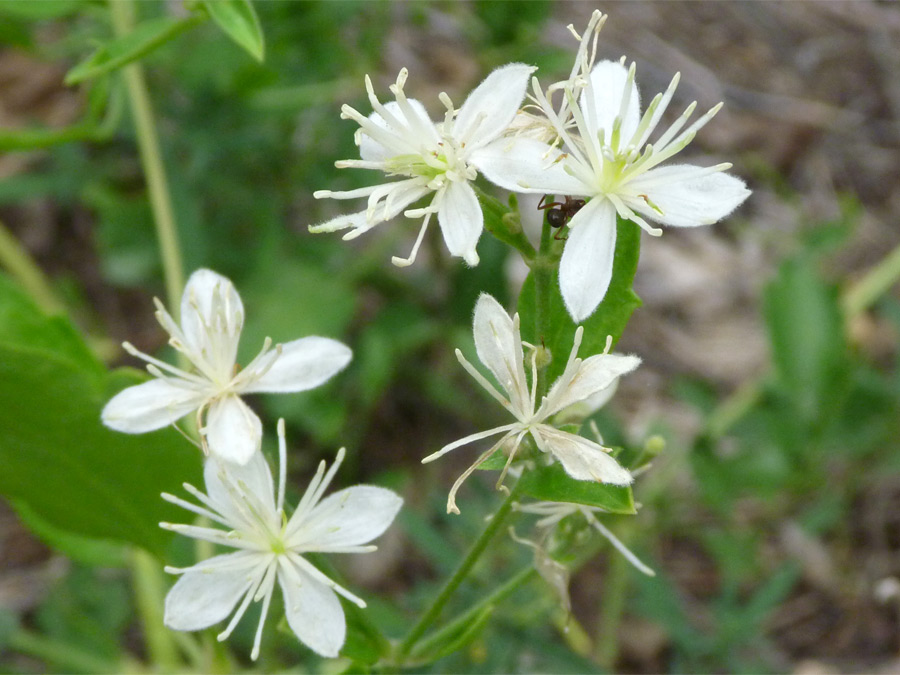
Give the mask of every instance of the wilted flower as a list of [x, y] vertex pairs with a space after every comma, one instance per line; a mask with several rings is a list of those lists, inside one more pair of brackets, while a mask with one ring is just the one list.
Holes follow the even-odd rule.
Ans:
[[159, 300], [155, 298], [157, 320], [170, 335], [169, 344], [186, 356], [195, 369], [188, 372], [142, 353], [127, 342], [122, 346], [131, 354], [148, 362], [147, 370], [158, 379], [125, 389], [108, 402], [102, 413], [102, 421], [111, 428], [128, 433], [144, 433], [172, 424], [191, 411], [196, 411], [198, 426], [204, 446], [223, 459], [241, 464], [246, 463], [260, 447], [262, 432], [260, 419], [240, 398], [241, 394], [262, 392], [279, 393], [299, 392], [319, 386], [346, 366], [352, 355], [351, 350], [340, 342], [322, 337], [308, 337], [271, 347], [271, 341], [267, 338], [260, 353], [242, 370], [236, 364], [237, 349], [244, 318], [243, 302], [229, 279], [207, 269], [199, 269], [192, 274], [182, 295], [180, 328]]
[[658, 166], [685, 148], [721, 107], [720, 103], [682, 132], [697, 105], [693, 102], [653, 145], [647, 142], [671, 100], [680, 76], [676, 74], [665, 93], [656, 95], [642, 117], [638, 92], [634, 82], [634, 65], [627, 69], [622, 62], [601, 61], [585, 76], [586, 43], [596, 32], [599, 21], [592, 20], [594, 28], [586, 32], [572, 77], [563, 83], [564, 105], [557, 110], [533, 77], [534, 99], [546, 117], [563, 148], [538, 140], [529, 127], [513, 141], [488, 148], [477, 157], [476, 166], [490, 181], [517, 192], [563, 195], [590, 200], [569, 222], [570, 231], [560, 263], [560, 289], [570, 314], [577, 323], [590, 316], [604, 297], [611, 280], [616, 237], [616, 215], [635, 222], [653, 236], [662, 233], [645, 219], [667, 225], [685, 227], [712, 224], [733, 211], [750, 193], [742, 181], [723, 172], [732, 165], [725, 163], [706, 168], [690, 165]]
[[591, 356], [583, 360], [577, 357], [583, 331], [582, 326], [576, 330], [573, 347], [564, 370], [536, 409], [536, 360], [532, 358], [532, 386], [529, 392], [524, 366], [524, 354], [517, 313], [512, 319], [493, 297], [483, 293], [476, 304], [473, 329], [476, 349], [479, 358], [495, 377], [506, 395], [502, 394], [456, 350], [457, 357], [467, 372], [516, 418], [515, 422], [471, 435], [447, 445], [421, 461], [429, 462], [463, 445], [502, 433], [501, 439], [479, 457], [453, 485], [448, 500], [448, 512], [459, 512], [455, 502], [455, 493], [466, 478], [500, 447], [508, 443], [508, 467], [525, 435], [530, 434], [539, 450], [553, 455], [572, 478], [621, 485], [632, 483], [632, 476], [610, 456], [606, 448], [586, 438], [557, 429], [546, 421], [553, 415], [611, 386], [618, 377], [631, 371], [639, 365], [640, 359], [634, 356], [604, 353]]
[[376, 486], [353, 486], [322, 498], [345, 455], [342, 447], [328, 472], [323, 461], [289, 520], [283, 508], [286, 476], [284, 422], [278, 421], [279, 448], [279, 479], [276, 496], [272, 475], [262, 453], [255, 453], [246, 465], [220, 462], [213, 456], [207, 460], [204, 471], [206, 494], [185, 483], [185, 488], [200, 502], [199, 506], [165, 493], [163, 498], [228, 529], [161, 523], [162, 528], [238, 550], [232, 553], [219, 555], [187, 568], [166, 567], [166, 571], [182, 575], [166, 597], [164, 623], [171, 629], [187, 631], [204, 629], [234, 614], [224, 631], [217, 636], [220, 641], [227, 639], [253, 600], [263, 602], [251, 657], [257, 659], [263, 628], [276, 582], [281, 586], [288, 625], [302, 642], [322, 656], [336, 658], [345, 640], [346, 622], [337, 594], [364, 608], [365, 602], [326, 576], [302, 556], [307, 553], [366, 553], [377, 547], [366, 544], [388, 529], [402, 505], [402, 499], [392, 491]]
[[[370, 79], [366, 76], [366, 87], [374, 112], [367, 118], [347, 104], [342, 107], [342, 117], [352, 119], [360, 125], [355, 137], [362, 159], [338, 161], [335, 166], [380, 170], [389, 176], [400, 176], [404, 179], [344, 192], [321, 190], [314, 193], [315, 198], [346, 199], [368, 197], [367, 209], [357, 213], [339, 216], [320, 225], [310, 226], [310, 232], [327, 232], [349, 229], [343, 239], [352, 239], [401, 213], [411, 218], [425, 217], [409, 258], [392, 258], [394, 265], [407, 266], [414, 261], [432, 215], [436, 214], [447, 247], [452, 255], [462, 257], [470, 266], [478, 265], [476, 246], [483, 228], [483, 215], [475, 192], [469, 184], [477, 175], [474, 164], [478, 156], [496, 144], [505, 142], [501, 137], [515, 116], [524, 96], [528, 77], [536, 68], [515, 62], [496, 69], [472, 92], [460, 108], [456, 109], [448, 96], [442, 93], [440, 99], [446, 109], [443, 123], [433, 124], [421, 103], [406, 97], [403, 89], [408, 73], [403, 68], [391, 90], [397, 101], [382, 104], [376, 96]], [[433, 192], [433, 197], [426, 208], [408, 209], [411, 204]]]

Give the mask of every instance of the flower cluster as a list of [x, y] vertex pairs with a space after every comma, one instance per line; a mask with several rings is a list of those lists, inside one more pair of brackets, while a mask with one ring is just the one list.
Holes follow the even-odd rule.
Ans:
[[[642, 116], [633, 62], [596, 61], [596, 37], [606, 18], [597, 10], [583, 36], [570, 77], [545, 89], [532, 77], [532, 103], [515, 115], [533, 68], [515, 63], [497, 69], [477, 88], [457, 112], [446, 95], [440, 97], [448, 111], [441, 126], [432, 124], [420, 102], [404, 97], [405, 69], [391, 89], [397, 101], [383, 106], [375, 96], [369, 78], [365, 82], [374, 111], [368, 118], [346, 105], [342, 114], [361, 125], [356, 137], [362, 159], [339, 161], [336, 166], [372, 169], [406, 179], [347, 192], [318, 191], [314, 196], [340, 199], [368, 196], [368, 209], [309, 227], [313, 233], [352, 228], [345, 238], [352, 238], [399, 214], [425, 218], [411, 255], [395, 264], [412, 264], [431, 214], [436, 212], [449, 251], [474, 266], [479, 261], [475, 248], [483, 226], [483, 217], [470, 184], [479, 172], [490, 181], [513, 192], [562, 195], [583, 199], [587, 203], [568, 223], [570, 231], [560, 264], [559, 281], [564, 302], [575, 323], [594, 313], [610, 285], [615, 247], [617, 216], [636, 224], [654, 236], [662, 232], [647, 221], [685, 228], [711, 224], [725, 217], [750, 195], [742, 180], [724, 173], [731, 165], [724, 163], [708, 167], [689, 165], [659, 166], [683, 150], [721, 107], [721, 103], [684, 129], [696, 106], [695, 102], [653, 143], [648, 142], [672, 99], [679, 80], [677, 73], [665, 92], [655, 96]], [[427, 208], [408, 209], [411, 204], [431, 192], [435, 195]], [[563, 95], [558, 107], [551, 99], [556, 91]]]
[[[397, 267], [413, 264], [432, 218], [436, 218], [448, 250], [471, 266], [479, 264], [477, 246], [485, 221], [475, 181], [480, 177], [513, 192], [549, 195], [574, 203], [563, 252], [534, 251], [527, 242], [520, 248], [536, 270], [558, 264], [561, 297], [576, 325], [595, 313], [611, 284], [618, 220], [630, 221], [652, 235], [662, 234], [652, 223], [685, 228], [714, 223], [735, 209], [750, 194], [742, 181], [725, 173], [730, 166], [662, 165], [684, 149], [721, 107], [720, 103], [689, 125], [696, 103], [651, 142], [677, 87], [679, 76], [642, 111], [633, 62], [597, 60], [597, 37], [606, 17], [596, 11], [582, 36], [570, 76], [543, 89], [529, 64], [511, 63], [494, 70], [457, 108], [446, 94], [439, 95], [444, 119], [433, 123], [422, 103], [405, 95], [408, 72], [403, 68], [390, 90], [395, 100], [381, 103], [368, 76], [364, 79], [372, 112], [367, 116], [345, 104], [341, 116], [356, 122], [360, 159], [338, 161], [337, 167], [382, 171], [389, 180], [353, 191], [317, 190], [315, 198], [367, 199], [366, 208], [308, 228], [313, 232], [344, 231], [349, 240], [401, 214], [422, 221], [409, 257], [392, 259]], [[390, 490], [361, 484], [324, 496], [345, 455], [342, 448], [329, 469], [323, 461], [292, 514], [286, 511], [286, 439], [283, 419], [278, 422], [279, 458], [277, 484], [261, 451], [262, 421], [242, 399], [244, 394], [301, 392], [323, 384], [350, 363], [351, 349], [334, 339], [314, 336], [275, 345], [267, 338], [257, 356], [241, 368], [236, 362], [245, 309], [231, 281], [205, 268], [190, 276], [181, 302], [179, 323], [158, 300], [156, 316], [181, 360], [176, 367], [125, 344], [126, 352], [145, 361], [153, 379], [120, 392], [104, 408], [101, 419], [109, 428], [138, 434], [169, 426], [193, 412], [205, 459], [205, 492], [185, 483], [196, 504], [166, 493], [162, 497], [203, 519], [197, 524], [160, 524], [170, 531], [232, 549], [187, 567], [165, 569], [180, 576], [166, 598], [164, 622], [172, 630], [200, 630], [232, 617], [217, 639], [226, 640], [254, 601], [262, 605], [251, 656], [256, 659], [275, 586], [280, 585], [288, 624], [302, 642], [322, 657], [338, 657], [347, 633], [340, 597], [363, 608], [366, 603], [320, 570], [314, 553], [366, 553], [396, 517], [403, 500]], [[565, 480], [564, 500], [584, 485], [630, 486], [634, 477], [602, 443], [579, 435], [565, 424], [571, 419], [579, 422], [611, 396], [619, 379], [641, 364], [637, 356], [611, 353], [611, 337], [602, 352], [579, 357], [585, 326], [576, 326], [569, 358], [556, 381], [545, 387], [546, 349], [523, 341], [518, 313], [511, 316], [493, 296], [481, 294], [474, 309], [474, 347], [487, 375], [455, 350], [462, 367], [512, 416], [514, 421], [455, 440], [421, 461], [430, 462], [464, 445], [499, 436], [454, 483], [448, 495], [447, 512], [459, 513], [455, 496], [466, 478], [487, 461], [505, 457], [497, 486], [501, 487], [507, 474], [533, 469]], [[578, 513], [644, 573], [653, 574], [582, 503], [539, 502], [518, 508], [543, 517], [536, 525], [545, 530]], [[536, 563], [566, 603], [567, 571], [538, 543], [520, 540], [536, 549]]]

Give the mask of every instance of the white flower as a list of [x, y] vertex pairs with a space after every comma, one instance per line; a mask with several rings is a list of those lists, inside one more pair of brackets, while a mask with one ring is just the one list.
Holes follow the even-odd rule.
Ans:
[[502, 146], [492, 146], [472, 161], [488, 179], [512, 191], [574, 196], [590, 201], [569, 221], [570, 231], [560, 264], [560, 289], [570, 314], [577, 323], [590, 316], [604, 297], [611, 279], [616, 236], [616, 216], [633, 221], [654, 236], [662, 233], [644, 218], [666, 225], [686, 227], [713, 224], [734, 210], [750, 193], [742, 181], [723, 172], [732, 165], [725, 163], [706, 168], [690, 165], [658, 166], [685, 148], [722, 106], [718, 104], [684, 131], [680, 131], [694, 111], [695, 103], [653, 144], [646, 144], [672, 98], [680, 76], [676, 75], [664, 94], [658, 94], [641, 117], [639, 96], [634, 81], [634, 65], [627, 69], [621, 62], [604, 61], [595, 65], [586, 79], [576, 74], [563, 88], [568, 105], [557, 111], [533, 78], [534, 97], [562, 142], [562, 150], [524, 134]]
[[[241, 394], [260, 392], [283, 393], [304, 391], [320, 385], [346, 366], [352, 355], [351, 350], [340, 342], [322, 337], [307, 337], [272, 347], [268, 337], [259, 353], [244, 369], [238, 370], [236, 355], [244, 317], [243, 305], [237, 291], [228, 279], [207, 269], [199, 269], [192, 274], [182, 295], [180, 328], [156, 298], [157, 320], [170, 335], [169, 343], [187, 357], [196, 372], [187, 372], [140, 352], [127, 342], [123, 346], [129, 353], [148, 362], [147, 370], [158, 379], [125, 389], [108, 402], [102, 413], [102, 421], [111, 428], [128, 433], [145, 433], [171, 424], [195, 409], [204, 447], [223, 459], [241, 464], [246, 463], [260, 447], [262, 432], [260, 419], [240, 398]], [[201, 424], [206, 411], [206, 425]]]
[[655, 572], [641, 561], [630, 549], [596, 518], [595, 514], [604, 513], [604, 509], [580, 504], [556, 502], [541, 501], [523, 505], [517, 505], [516, 509], [522, 512], [543, 516], [536, 524], [537, 528], [549, 529], [565, 518], [576, 513], [581, 513], [588, 523], [610, 542], [633, 566], [644, 574], [650, 576], [655, 576]]
[[[462, 257], [471, 267], [478, 264], [476, 245], [483, 228], [483, 215], [475, 192], [469, 183], [478, 176], [473, 164], [479, 154], [504, 141], [501, 137], [513, 119], [524, 97], [528, 77], [536, 68], [514, 63], [495, 69], [469, 96], [459, 109], [455, 109], [449, 97], [443, 92], [439, 98], [447, 109], [443, 123], [433, 124], [421, 103], [404, 95], [403, 87], [407, 78], [407, 69], [401, 70], [391, 90], [397, 101], [382, 104], [375, 95], [370, 79], [366, 76], [366, 87], [374, 112], [367, 118], [347, 104], [342, 107], [342, 117], [352, 119], [361, 125], [355, 137], [362, 159], [336, 162], [338, 168], [352, 167], [378, 170], [404, 179], [344, 192], [321, 190], [314, 193], [315, 198], [347, 199], [368, 196], [367, 210], [342, 216], [309, 228], [310, 232], [327, 232], [350, 229], [343, 239], [351, 239], [402, 213], [411, 219], [425, 216], [411, 253], [406, 259], [395, 257], [391, 261], [398, 266], [408, 266], [414, 261], [432, 215], [436, 214], [447, 247], [452, 255]], [[434, 196], [425, 208], [407, 209], [411, 204], [430, 193]]]
[[530, 393], [524, 367], [524, 355], [517, 314], [512, 319], [492, 296], [483, 293], [476, 304], [473, 329], [478, 358], [491, 372], [507, 396], [502, 394], [456, 350], [456, 356], [468, 373], [516, 418], [515, 422], [469, 436], [449, 444], [421, 461], [430, 462], [452, 450], [477, 440], [503, 433], [502, 438], [480, 456], [453, 485], [448, 500], [448, 512], [460, 513], [455, 503], [455, 493], [464, 480], [502, 445], [510, 441], [508, 467], [525, 435], [530, 433], [539, 451], [553, 454], [572, 478], [621, 485], [631, 484], [631, 474], [616, 462], [604, 447], [586, 438], [560, 430], [546, 422], [557, 413], [611, 386], [617, 378], [639, 366], [640, 359], [634, 356], [604, 353], [591, 356], [583, 360], [577, 357], [583, 331], [581, 326], [576, 330], [573, 348], [565, 368], [536, 409], [536, 361], [532, 358], [532, 385]]
[[363, 553], [375, 550], [375, 546], [365, 545], [388, 529], [403, 503], [400, 497], [388, 489], [364, 485], [347, 488], [321, 499], [344, 457], [344, 449], [339, 450], [335, 462], [327, 472], [323, 460], [292, 516], [288, 520], [283, 507], [285, 487], [285, 443], [283, 419], [278, 423], [279, 447], [279, 480], [276, 496], [271, 473], [261, 453], [255, 453], [246, 465], [218, 462], [214, 456], [207, 460], [204, 471], [206, 494], [185, 483], [185, 487], [202, 505], [196, 505], [165, 493], [162, 497], [228, 529], [161, 523], [161, 527], [198, 539], [237, 549], [186, 568], [166, 567], [166, 571], [182, 575], [166, 597], [164, 622], [169, 628], [185, 631], [200, 630], [223, 620], [234, 611], [234, 616], [218, 638], [221, 642], [229, 636], [253, 600], [263, 603], [251, 657], [257, 659], [263, 627], [276, 582], [281, 586], [288, 625], [302, 642], [323, 657], [336, 657], [344, 642], [347, 626], [337, 594], [364, 608], [365, 602], [336, 583], [301, 556], [306, 552]]

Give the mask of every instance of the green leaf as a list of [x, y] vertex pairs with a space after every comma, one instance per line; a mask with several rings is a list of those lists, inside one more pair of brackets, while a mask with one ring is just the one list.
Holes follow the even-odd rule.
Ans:
[[[614, 343], [618, 341], [632, 313], [641, 303], [640, 299], [634, 292], [632, 287], [639, 256], [641, 228], [631, 222], [619, 219], [617, 223], [617, 238], [612, 277], [608, 291], [596, 311], [583, 322], [584, 332], [579, 356], [584, 358], [604, 351], [607, 336], [612, 336]], [[552, 352], [553, 360], [547, 368], [548, 381], [553, 382], [563, 371], [568, 355], [572, 348], [576, 326], [567, 312], [559, 290], [558, 276], [555, 272], [550, 293], [550, 329], [546, 335], [537, 335], [535, 323], [535, 291], [533, 274], [529, 274], [521, 292], [518, 303], [523, 339], [534, 344], [542, 344]]]
[[779, 382], [787, 392], [804, 419], [810, 420], [828, 413], [822, 407], [837, 396], [840, 379], [845, 371], [846, 349], [844, 326], [836, 289], [823, 282], [815, 267], [814, 261], [806, 257], [784, 261], [775, 279], [767, 287], [764, 294], [764, 312], [770, 336], [773, 358]]
[[[182, 482], [199, 480], [199, 456], [173, 429], [135, 437], [114, 432], [100, 424], [100, 411], [112, 395], [124, 387], [139, 383], [145, 377], [132, 369], [106, 373], [66, 317], [47, 317], [9, 281], [0, 276], [0, 430], [0, 492], [21, 510], [26, 523], [42, 521], [35, 529], [46, 536], [50, 527], [84, 537], [130, 542], [161, 554], [172, 536], [158, 527], [158, 522], [182, 517], [178, 509], [160, 499], [161, 491], [175, 492]], [[61, 549], [72, 543], [56, 539]]]
[[4, 430], [0, 440], [0, 493], [16, 502], [22, 501], [50, 525], [84, 536], [130, 542], [161, 555], [172, 536], [158, 527], [159, 521], [183, 519], [183, 514], [160, 498], [161, 491], [176, 492], [183, 481], [198, 482], [200, 457], [173, 429], [139, 436], [117, 433], [102, 426], [99, 415], [107, 400], [124, 385], [138, 384], [136, 372], [119, 371], [102, 379], [52, 352], [23, 346], [0, 345], [0, 427]]
[[137, 26], [131, 33], [112, 40], [100, 46], [92, 55], [69, 71], [65, 78], [66, 85], [72, 85], [118, 69], [144, 56], [188, 29], [204, 20], [196, 15], [182, 18], [162, 17], [146, 21]]
[[265, 51], [264, 36], [256, 13], [250, 0], [205, 0], [204, 5], [215, 23], [237, 44], [245, 50], [255, 59], [261, 63], [264, 59]]
[[75, 13], [83, 9], [85, 4], [85, 0], [3, 0], [0, 4], [0, 13], [10, 16], [28, 20], [43, 20], [61, 18]]
[[525, 472], [519, 482], [518, 488], [522, 493], [539, 500], [574, 503], [603, 508], [610, 513], [621, 514], [636, 514], [631, 487], [606, 484], [596, 482], [575, 480], [568, 475], [560, 464], [555, 463], [548, 466], [536, 468]]

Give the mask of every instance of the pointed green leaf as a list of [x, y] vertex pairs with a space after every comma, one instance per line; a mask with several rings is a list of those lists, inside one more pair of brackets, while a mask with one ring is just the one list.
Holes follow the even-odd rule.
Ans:
[[213, 20], [232, 40], [246, 51], [259, 62], [264, 61], [265, 49], [263, 32], [256, 13], [250, 0], [207, 0], [203, 3]]
[[69, 71], [65, 79], [66, 85], [72, 85], [118, 69], [142, 57], [202, 21], [197, 15], [183, 18], [163, 17], [146, 21], [137, 26], [131, 33], [112, 40], [100, 46], [92, 55]]
[[571, 478], [557, 462], [551, 465], [526, 471], [522, 476], [518, 485], [520, 492], [539, 500], [580, 504], [602, 508], [610, 513], [621, 514], [636, 514], [631, 486], [619, 486], [589, 481], [582, 481]]
[[[579, 356], [583, 358], [602, 352], [605, 348], [607, 336], [612, 336], [614, 343], [618, 341], [634, 309], [640, 306], [641, 301], [632, 288], [639, 256], [641, 228], [630, 222], [619, 219], [617, 223], [617, 239], [611, 283], [605, 297], [595, 312], [583, 322], [584, 332]], [[533, 275], [529, 274], [520, 294], [518, 305], [523, 339], [534, 344], [542, 344], [549, 349], [553, 357], [547, 371], [548, 381], [553, 382], [562, 372], [572, 347], [576, 325], [567, 312], [558, 286], [558, 275], [554, 274], [550, 296], [550, 329], [546, 335], [537, 335], [535, 323], [535, 292]]]

